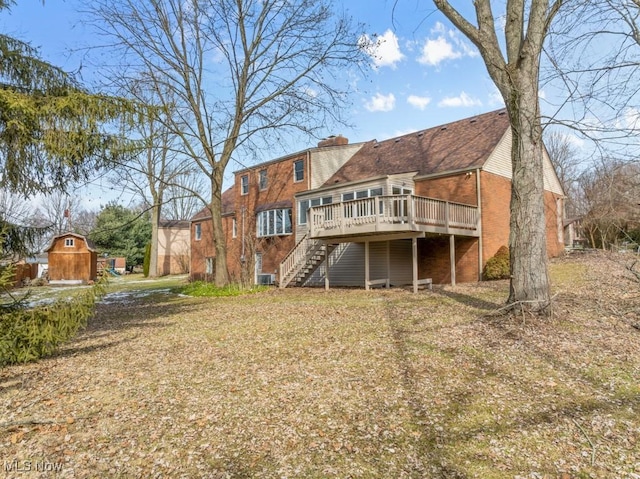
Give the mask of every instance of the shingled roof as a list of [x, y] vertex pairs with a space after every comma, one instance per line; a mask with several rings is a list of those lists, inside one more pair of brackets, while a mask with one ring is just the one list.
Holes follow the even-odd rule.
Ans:
[[323, 185], [327, 186], [347, 182], [362, 180], [378, 176], [415, 172], [420, 176], [481, 167], [495, 148], [509, 126], [509, 120], [505, 109], [495, 111], [379, 142], [375, 140], [368, 142]]
[[[234, 209], [234, 186], [232, 186], [226, 190], [222, 194], [222, 215], [233, 213]], [[191, 218], [191, 222], [211, 218], [211, 214], [207, 206], [203, 208]]]

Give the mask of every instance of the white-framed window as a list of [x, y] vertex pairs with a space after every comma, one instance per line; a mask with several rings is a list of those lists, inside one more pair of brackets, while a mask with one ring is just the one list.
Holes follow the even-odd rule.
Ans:
[[202, 237], [202, 224], [200, 223], [196, 223], [195, 225], [195, 229], [194, 236], [196, 241], [200, 241]]
[[263, 265], [263, 253], [261, 252], [256, 252], [255, 255], [255, 270], [256, 274], [260, 274], [262, 273]]
[[260, 190], [265, 190], [267, 187], [267, 171], [268, 170], [264, 169], [259, 171], [259, 186]]
[[[369, 202], [360, 204], [346, 203], [344, 206], [344, 214], [346, 218], [355, 217], [370, 216], [376, 212], [371, 211], [371, 205]], [[382, 186], [377, 188], [371, 188], [352, 192], [342, 193], [342, 202], [348, 202], [355, 199], [361, 199], [374, 197], [383, 195], [383, 190]], [[384, 206], [381, 199], [378, 208], [378, 213], [382, 215]]]
[[237, 236], [237, 221], [235, 217], [233, 217], [232, 220], [232, 238], [236, 238]]
[[292, 208], [287, 208], [285, 209], [276, 209], [259, 212], [257, 215], [257, 236], [260, 237], [287, 235], [292, 233]]
[[328, 197], [306, 199], [298, 202], [298, 224], [301, 225], [307, 224], [308, 219], [307, 218], [308, 209], [312, 206], [316, 206], [330, 204], [332, 203], [332, 196], [326, 196]]
[[75, 238], [65, 238], [65, 247], [74, 247], [75, 244], [74, 239]]
[[[394, 216], [399, 217], [405, 217], [408, 213], [408, 200], [405, 199], [400, 201], [395, 201], [393, 204], [393, 212]], [[410, 195], [414, 192], [411, 189], [397, 186], [392, 186], [392, 195]], [[401, 220], [404, 221], [404, 219]]]
[[406, 195], [414, 193], [411, 189], [402, 187], [394, 186], [392, 188], [392, 194], [395, 195], [401, 195], [399, 194]]
[[304, 180], [304, 160], [296, 160], [293, 164], [294, 176], [294, 180], [295, 182], [299, 182]]
[[215, 262], [215, 258], [213, 257], [207, 257], [205, 261], [205, 274], [210, 275], [214, 274]]
[[246, 175], [242, 175], [241, 178], [241, 195], [247, 195], [249, 192], [249, 176], [248, 174]]

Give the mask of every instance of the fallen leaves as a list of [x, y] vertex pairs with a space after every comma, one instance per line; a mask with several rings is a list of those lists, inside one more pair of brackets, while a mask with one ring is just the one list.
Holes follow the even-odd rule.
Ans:
[[[204, 299], [149, 295], [122, 304], [111, 300], [103, 303], [86, 331], [56, 356], [40, 362], [0, 370], [1, 445], [8, 459], [38, 457], [65, 463], [57, 477], [425, 477], [593, 477], [630, 478], [640, 470], [640, 334], [628, 325], [630, 313], [640, 311], [637, 285], [623, 281], [625, 270], [610, 256], [596, 255], [562, 259], [557, 263], [567, 279], [556, 282], [556, 316], [549, 320], [528, 319], [525, 323], [484, 318], [488, 309], [497, 309], [508, 294], [505, 282], [439, 288], [415, 295], [403, 290], [382, 291], [293, 289], [271, 291], [245, 297]], [[52, 423], [8, 424], [33, 419]]]

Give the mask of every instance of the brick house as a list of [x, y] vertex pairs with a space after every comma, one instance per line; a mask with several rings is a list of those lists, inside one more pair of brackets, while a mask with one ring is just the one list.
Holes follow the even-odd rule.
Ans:
[[[387, 140], [348, 145], [345, 141], [322, 143], [317, 148], [237, 172], [234, 186], [225, 193], [225, 224], [229, 248], [228, 266], [233, 276], [241, 264], [255, 264], [255, 281], [276, 282], [282, 287], [293, 285], [358, 286], [368, 288], [374, 285], [412, 285], [415, 291], [420, 284], [468, 282], [480, 281], [484, 264], [502, 245], [508, 245], [511, 184], [511, 132], [506, 110], [499, 110]], [[544, 172], [547, 240], [549, 257], [559, 255], [564, 249], [563, 227], [564, 193], [550, 161], [545, 153]], [[192, 254], [207, 247], [212, 251], [210, 234], [201, 223], [200, 243], [192, 242]], [[310, 175], [296, 182], [296, 166], [301, 161]], [[337, 161], [323, 163], [323, 148], [331, 148]], [[244, 224], [244, 242], [240, 241], [238, 230], [239, 220]], [[192, 232], [203, 218], [196, 216], [192, 222]], [[276, 188], [270, 189], [269, 179], [273, 179]], [[323, 172], [313, 177], [313, 170]], [[267, 184], [260, 183], [266, 174]]]
[[[320, 187], [336, 171], [360, 148], [362, 144], [349, 144], [347, 139], [340, 135], [319, 142], [318, 146], [235, 172], [235, 183], [222, 194], [223, 222], [227, 244], [227, 266], [232, 279], [236, 281], [243, 280], [269, 282], [277, 279], [277, 272], [283, 259], [296, 246], [295, 233], [298, 214], [295, 204], [295, 194]], [[215, 251], [209, 211], [205, 207], [191, 219], [191, 262], [190, 275], [192, 279], [209, 279], [214, 271]]]

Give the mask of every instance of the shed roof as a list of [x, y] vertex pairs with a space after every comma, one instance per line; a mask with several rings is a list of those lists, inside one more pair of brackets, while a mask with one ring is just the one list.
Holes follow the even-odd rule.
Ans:
[[509, 127], [509, 120], [506, 110], [502, 109], [379, 142], [375, 140], [368, 142], [357, 152], [333, 175], [328, 179], [324, 186], [365, 179], [378, 176], [415, 172], [421, 176], [482, 167]]
[[62, 238], [73, 237], [80, 240], [85, 242], [88, 250], [93, 252], [97, 252], [96, 246], [92, 241], [81, 235], [76, 233], [69, 232], [60, 234], [53, 237], [49, 246], [43, 251], [49, 252], [57, 240]]

